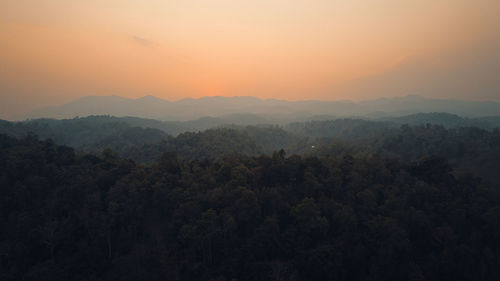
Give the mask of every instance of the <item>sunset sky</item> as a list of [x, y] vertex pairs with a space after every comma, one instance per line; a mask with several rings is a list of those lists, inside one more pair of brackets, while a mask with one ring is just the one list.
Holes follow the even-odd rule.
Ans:
[[150, 95], [172, 100], [188, 97], [249, 95], [258, 97], [295, 100], [312, 99], [333, 100], [344, 99], [359, 100], [415, 94], [429, 97], [483, 100], [500, 100], [500, 0], [256, 0], [170, 0], [1, 0], [0, 8], [0, 118], [24, 112], [40, 106], [61, 104], [87, 95], [117, 95], [133, 98]]

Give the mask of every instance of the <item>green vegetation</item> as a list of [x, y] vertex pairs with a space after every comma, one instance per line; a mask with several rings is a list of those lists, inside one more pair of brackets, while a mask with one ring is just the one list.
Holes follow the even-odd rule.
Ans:
[[0, 160], [0, 280], [395, 280], [498, 280], [500, 276], [500, 174], [500, 131], [469, 127], [451, 128], [435, 125], [395, 125], [384, 122], [350, 119], [315, 121], [279, 126], [232, 126], [170, 136], [160, 129], [128, 123], [113, 117], [74, 118], [69, 121], [35, 120], [24, 123], [0, 122]]
[[383, 158], [375, 154], [352, 156], [348, 154], [317, 157], [286, 156], [283, 151], [260, 157], [232, 156], [215, 159], [185, 161], [167, 152], [155, 163], [147, 166], [116, 157], [109, 150], [98, 156], [86, 154], [76, 155], [73, 149], [29, 136], [21, 140], [0, 136], [0, 228], [0, 279], [5, 280], [328, 280], [495, 280], [499, 277], [500, 230], [499, 190], [470, 175], [455, 177], [446, 160], [439, 157], [427, 157], [415, 163]]

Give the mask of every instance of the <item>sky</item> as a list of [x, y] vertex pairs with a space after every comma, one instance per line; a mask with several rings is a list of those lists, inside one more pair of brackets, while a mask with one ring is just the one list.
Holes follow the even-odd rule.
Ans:
[[495, 0], [189, 0], [0, 0], [0, 119], [23, 113], [38, 107], [61, 104], [89, 95], [117, 95], [130, 98], [152, 95], [169, 100], [210, 96], [248, 96], [293, 100], [317, 99], [322, 100], [362, 100], [415, 94], [428, 97], [500, 101], [500, 1]]

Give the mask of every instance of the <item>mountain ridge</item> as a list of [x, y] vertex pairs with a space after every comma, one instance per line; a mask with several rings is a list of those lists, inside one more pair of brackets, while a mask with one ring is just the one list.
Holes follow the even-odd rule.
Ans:
[[348, 100], [332, 101], [310, 100], [292, 101], [273, 99], [262, 99], [250, 96], [239, 96], [229, 97], [219, 96], [183, 99], [172, 101], [149, 95], [134, 99], [113, 95], [108, 96], [86, 96], [62, 105], [46, 107], [35, 110], [20, 118], [53, 118], [60, 119], [94, 115], [133, 116], [172, 121], [188, 121], [208, 116], [213, 117], [236, 114], [248, 114], [259, 115], [268, 119], [278, 119], [292, 120], [298, 117], [305, 118], [317, 115], [332, 115], [342, 117], [365, 116], [390, 116], [394, 117], [420, 113], [443, 112], [468, 117], [483, 117], [500, 115], [500, 102], [488, 101], [471, 101], [452, 99], [434, 99], [413, 95], [390, 98], [382, 98], [355, 102]]

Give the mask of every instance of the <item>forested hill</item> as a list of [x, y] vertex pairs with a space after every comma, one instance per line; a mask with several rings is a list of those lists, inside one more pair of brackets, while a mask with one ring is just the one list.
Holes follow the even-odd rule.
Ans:
[[[69, 119], [30, 119], [18, 122], [12, 122], [0, 120], [0, 133], [4, 133], [17, 136], [21, 136], [31, 131], [43, 138], [59, 139], [74, 147], [92, 139], [114, 134], [128, 127], [137, 127], [155, 129], [162, 131], [166, 134], [176, 136], [185, 132], [194, 132], [223, 127], [268, 126], [277, 124], [288, 131], [293, 132], [305, 128], [301, 133], [310, 135], [310, 130], [315, 131], [314, 126], [329, 124], [328, 132], [329, 136], [351, 127], [359, 127], [363, 125], [372, 127], [395, 128], [405, 125], [416, 126], [429, 124], [442, 126], [446, 128], [476, 127], [487, 130], [492, 130], [500, 127], [500, 116], [473, 118], [468, 118], [446, 113], [421, 113], [404, 116], [376, 118], [340, 118], [328, 115], [317, 115], [306, 118], [299, 118], [293, 122], [285, 122], [279, 119], [267, 119], [261, 116], [249, 114], [236, 114], [217, 117], [205, 117], [188, 121], [163, 121], [134, 117], [116, 117], [107, 115], [80, 117]], [[337, 132], [331, 130], [333, 125]]]
[[32, 136], [18, 139], [0, 135], [0, 259], [0, 280], [336, 280], [500, 280], [500, 193], [497, 185], [488, 185], [472, 175], [455, 176], [446, 159], [439, 157], [425, 157], [416, 162], [385, 158], [372, 153], [332, 153], [328, 156], [287, 156], [282, 150], [267, 156], [230, 156], [211, 159], [183, 160], [168, 152], [150, 165], [139, 164], [116, 156], [108, 150], [99, 155], [77, 153], [70, 147], [56, 145], [51, 141], [41, 141]]
[[[290, 123], [282, 126], [272, 125], [245, 126], [237, 125], [226, 125], [211, 129], [170, 135], [166, 131], [169, 127], [168, 123], [154, 120], [129, 117], [121, 118], [106, 116], [96, 116], [63, 120], [41, 119], [22, 122], [0, 122], [0, 132], [17, 137], [24, 137], [30, 132], [42, 139], [50, 139], [58, 144], [71, 146], [79, 152], [87, 152], [99, 154], [104, 150], [109, 149], [118, 156], [140, 162], [150, 163], [158, 159], [166, 151], [175, 152], [179, 158], [186, 160], [221, 158], [226, 155], [236, 155], [259, 156], [283, 149], [289, 154], [312, 155], [320, 156], [343, 153], [356, 154], [377, 153], [384, 157], [400, 158], [406, 161], [416, 161], [428, 155], [436, 155], [447, 159], [454, 169], [460, 173], [470, 172], [490, 182], [500, 182], [500, 174], [497, 169], [500, 165], [500, 130], [469, 126], [473, 120], [447, 114], [418, 114], [391, 120], [379, 121], [356, 119], [341, 119]], [[422, 124], [425, 120], [444, 125]], [[402, 122], [409, 121], [410, 125]]]

